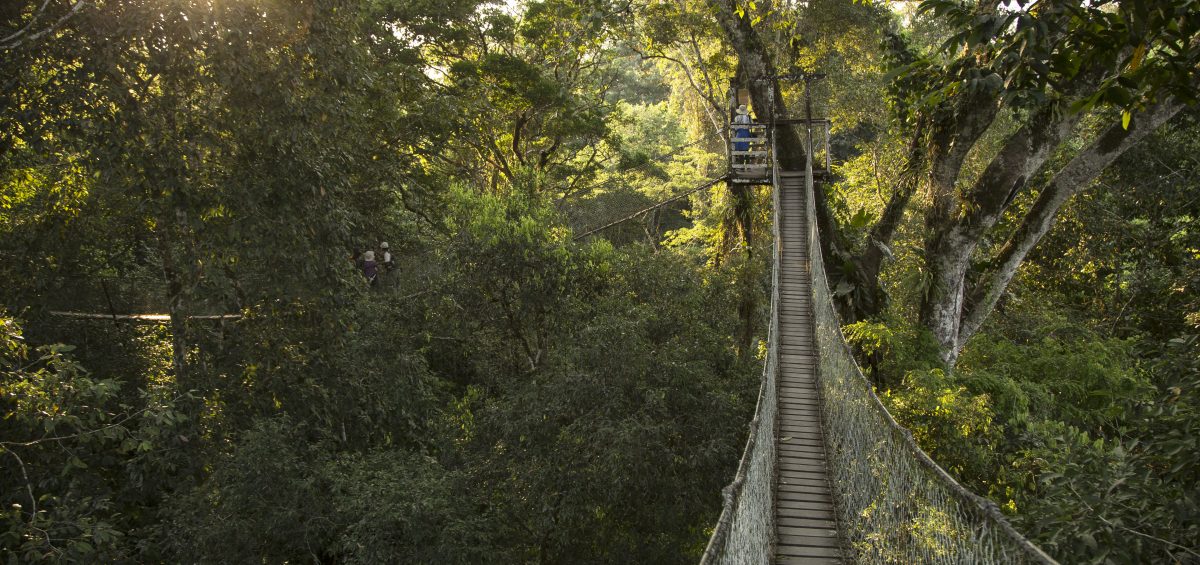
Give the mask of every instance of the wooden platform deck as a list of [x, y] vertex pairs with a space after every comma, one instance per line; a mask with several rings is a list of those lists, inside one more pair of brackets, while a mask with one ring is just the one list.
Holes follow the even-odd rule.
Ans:
[[803, 173], [781, 173], [780, 200], [780, 227], [782, 243], [782, 262], [780, 270], [779, 417], [777, 452], [776, 519], [777, 541], [775, 563], [786, 564], [842, 563], [843, 559], [826, 472], [826, 464], [815, 370], [815, 347], [813, 333], [804, 178]]

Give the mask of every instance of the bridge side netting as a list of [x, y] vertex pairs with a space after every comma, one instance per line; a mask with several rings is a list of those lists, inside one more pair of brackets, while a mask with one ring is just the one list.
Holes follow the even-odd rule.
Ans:
[[839, 513], [839, 524], [845, 544], [860, 563], [1006, 564], [1055, 562], [1011, 527], [995, 504], [963, 488], [919, 448], [909, 431], [900, 426], [886, 410], [858, 366], [842, 334], [826, 278], [819, 244], [810, 161], [806, 183], [815, 333], [819, 354], [819, 373], [830, 484]]
[[[766, 360], [754, 418], [751, 422], [749, 436], [734, 481], [723, 490], [724, 507], [701, 561], [701, 565], [742, 565], [750, 563], [765, 564], [770, 562], [775, 535], [774, 506], [774, 485], [776, 472], [777, 380], [780, 263], [781, 251], [779, 227], [779, 191], [773, 191], [773, 205], [772, 294]], [[778, 187], [778, 171], [773, 171], [775, 183]]]

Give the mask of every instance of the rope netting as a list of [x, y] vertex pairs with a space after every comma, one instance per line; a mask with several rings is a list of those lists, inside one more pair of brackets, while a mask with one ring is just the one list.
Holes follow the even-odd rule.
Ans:
[[[780, 265], [781, 250], [779, 227], [779, 191], [772, 191], [773, 204], [772, 271], [772, 288], [766, 359], [755, 414], [751, 422], [749, 436], [734, 479], [722, 492], [724, 503], [722, 513], [702, 557], [702, 565], [760, 563], [769, 563], [775, 535], [774, 504], [774, 485], [776, 473], [777, 396]], [[775, 186], [778, 186], [778, 170], [773, 170]]]
[[[854, 562], [897, 564], [922, 563], [942, 564], [1019, 563], [1055, 564], [1053, 560], [1013, 528], [996, 505], [961, 486], [917, 445], [910, 432], [898, 424], [882, 404], [856, 362], [842, 333], [825, 276], [815, 215], [811, 152], [805, 178], [809, 254], [813, 293], [813, 310], [829, 483], [835, 499], [841, 536]], [[746, 446], [733, 482], [723, 490], [724, 507], [701, 561], [702, 565], [732, 563], [771, 563], [775, 538], [774, 493], [777, 415], [776, 397], [780, 243], [779, 224], [779, 170], [773, 170], [774, 196], [772, 307], [764, 374]]]
[[974, 564], [983, 563], [1056, 563], [1012, 527], [995, 504], [962, 487], [918, 446], [909, 431], [899, 425], [887, 411], [858, 366], [842, 334], [825, 276], [815, 213], [810, 157], [806, 179], [806, 192], [815, 333], [819, 355], [819, 373], [830, 486], [835, 495], [843, 538], [860, 563], [919, 563]]

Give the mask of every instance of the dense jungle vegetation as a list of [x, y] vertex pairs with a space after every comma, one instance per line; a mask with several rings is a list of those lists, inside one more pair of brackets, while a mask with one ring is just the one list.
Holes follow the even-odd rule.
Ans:
[[[1001, 504], [1017, 528], [1063, 563], [1200, 563], [1200, 84], [1200, 7], [1195, 0], [876, 1], [597, 0], [14, 0], [0, 4], [0, 549], [4, 562], [191, 563], [692, 563], [704, 550], [745, 443], [765, 356], [771, 246], [770, 191], [718, 183], [586, 238], [586, 232], [724, 175], [730, 83], [747, 90], [754, 115], [802, 113], [802, 83], [772, 78], [798, 69], [826, 73], [807, 93], [832, 124], [833, 175], [817, 196], [822, 246], [847, 337], [884, 402], [934, 458], [965, 485]], [[368, 285], [355, 255], [387, 241], [396, 266]], [[779, 163], [803, 163], [800, 131], [778, 131]], [[120, 319], [140, 312], [165, 314], [161, 320]]]

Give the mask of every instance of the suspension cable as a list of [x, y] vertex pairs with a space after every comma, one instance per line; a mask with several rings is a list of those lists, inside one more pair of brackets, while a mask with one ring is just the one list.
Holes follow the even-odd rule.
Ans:
[[702, 184], [677, 195], [637, 211], [629, 215], [604, 225], [575, 236], [571, 241], [577, 241], [583, 238], [637, 217], [658, 208], [686, 197], [713, 186], [728, 179], [728, 175], [724, 175], [710, 180]]

